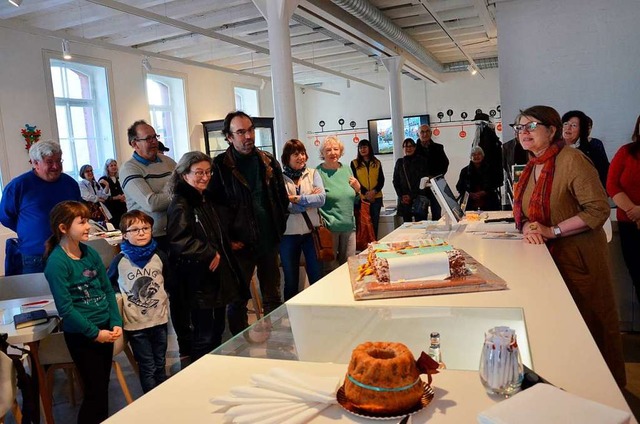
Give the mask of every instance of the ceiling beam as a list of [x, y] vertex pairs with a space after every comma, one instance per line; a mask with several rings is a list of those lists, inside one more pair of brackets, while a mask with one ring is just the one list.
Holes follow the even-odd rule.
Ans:
[[[269, 54], [269, 49], [228, 36], [209, 30], [186, 23], [144, 10], [129, 6], [123, 3], [112, 0], [86, 0], [92, 3], [115, 9], [127, 13], [190, 32], [204, 35], [211, 38], [220, 40], [260, 53]], [[386, 89], [383, 86], [369, 82], [365, 80], [339, 72], [304, 61], [292, 57], [292, 62], [327, 73], [382, 90]]]
[[474, 7], [479, 14], [480, 18], [482, 21], [488, 37], [489, 39], [493, 39], [497, 38], [497, 27], [494, 18], [489, 11], [487, 5], [486, 0], [473, 0]]
[[[144, 57], [155, 58], [183, 64], [236, 75], [264, 80], [270, 83], [271, 77], [258, 75], [251, 73], [218, 66], [206, 63], [194, 61], [156, 53], [149, 52], [126, 46], [122, 46], [109, 43], [99, 40], [91, 40], [61, 31], [54, 31], [30, 26], [10, 20], [0, 19], [0, 27], [27, 33], [34, 35], [58, 39], [66, 39], [71, 42], [103, 48], [109, 50], [122, 52]], [[340, 95], [340, 93], [318, 88], [309, 87], [296, 83], [295, 85], [300, 87], [304, 86], [306, 89], [310, 89], [330, 94], [335, 94]]]
[[440, 17], [427, 0], [417, 0], [432, 16], [438, 23], [447, 34], [460, 51], [463, 54], [470, 64], [472, 66], [476, 69], [478, 73], [483, 79], [485, 78], [481, 71], [478, 67], [474, 60], [471, 56], [465, 49], [462, 43], [458, 39], [448, 28], [446, 24]]

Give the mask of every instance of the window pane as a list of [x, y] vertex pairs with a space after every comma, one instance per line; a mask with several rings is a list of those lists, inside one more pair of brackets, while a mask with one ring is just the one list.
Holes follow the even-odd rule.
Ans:
[[51, 68], [54, 97], [64, 97], [63, 86], [61, 68], [56, 66], [52, 66]]
[[236, 101], [236, 109], [241, 110], [251, 116], [259, 116], [258, 94], [258, 90], [254, 89], [239, 87], [235, 87], [234, 89]]
[[56, 114], [58, 129], [58, 133], [60, 138], [68, 138], [69, 136], [68, 120], [67, 113], [65, 106], [56, 106]]
[[79, 179], [78, 170], [83, 164], [91, 164], [95, 169], [100, 170], [107, 158], [115, 158], [115, 153], [111, 114], [109, 102], [107, 67], [51, 59], [51, 73], [53, 87], [57, 84], [58, 88], [54, 89], [56, 117], [59, 139], [63, 153], [65, 173]]
[[166, 85], [156, 81], [148, 77], [147, 82], [147, 86], [148, 100], [150, 105], [157, 106], [170, 106], [170, 100], [169, 87]]

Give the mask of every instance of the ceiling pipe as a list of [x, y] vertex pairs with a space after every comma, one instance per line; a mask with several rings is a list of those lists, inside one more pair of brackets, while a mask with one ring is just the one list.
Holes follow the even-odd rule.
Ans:
[[332, 0], [333, 3], [360, 19], [365, 23], [376, 30], [389, 39], [421, 61], [425, 65], [437, 72], [443, 72], [443, 65], [433, 58], [426, 49], [411, 37], [400, 27], [367, 0]]

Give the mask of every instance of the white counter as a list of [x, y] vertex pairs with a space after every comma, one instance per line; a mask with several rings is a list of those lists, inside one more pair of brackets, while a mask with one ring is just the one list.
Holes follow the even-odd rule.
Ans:
[[[501, 240], [484, 240], [477, 236], [458, 232], [449, 241], [456, 247], [462, 248], [506, 281], [510, 288], [502, 291], [361, 301], [353, 300], [347, 267], [343, 266], [289, 301], [290, 311], [302, 305], [377, 306], [498, 307], [523, 308], [531, 358], [535, 370], [550, 382], [580, 396], [620, 409], [630, 410], [604, 362], [545, 246], [525, 244], [521, 241]], [[265, 359], [243, 358], [207, 355], [163, 384], [113, 416], [108, 423], [149, 422], [223, 422], [223, 415], [212, 413], [217, 409], [207, 401], [211, 396], [226, 394], [232, 386], [249, 385], [249, 375], [258, 372], [265, 372], [276, 366], [322, 375], [343, 375], [346, 369], [344, 364], [314, 363]], [[499, 400], [486, 394], [479, 381], [477, 372], [447, 370], [433, 377], [436, 397], [432, 404], [415, 416], [414, 422], [457, 423], [475, 422], [476, 414]], [[334, 405], [311, 423], [360, 422], [374, 422], [363, 419], [357, 419]]]

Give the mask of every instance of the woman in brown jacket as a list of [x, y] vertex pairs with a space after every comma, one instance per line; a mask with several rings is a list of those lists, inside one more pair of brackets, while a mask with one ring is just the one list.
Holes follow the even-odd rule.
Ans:
[[518, 227], [523, 233], [525, 242], [535, 244], [545, 243], [597, 345], [618, 384], [623, 388], [626, 381], [621, 339], [608, 261], [608, 250], [603, 225], [610, 213], [607, 197], [599, 180], [597, 172], [587, 157], [579, 151], [565, 147], [562, 137], [562, 124], [559, 114], [553, 108], [546, 106], [535, 106], [521, 111], [514, 129], [524, 149], [533, 154], [514, 190], [514, 216]]

